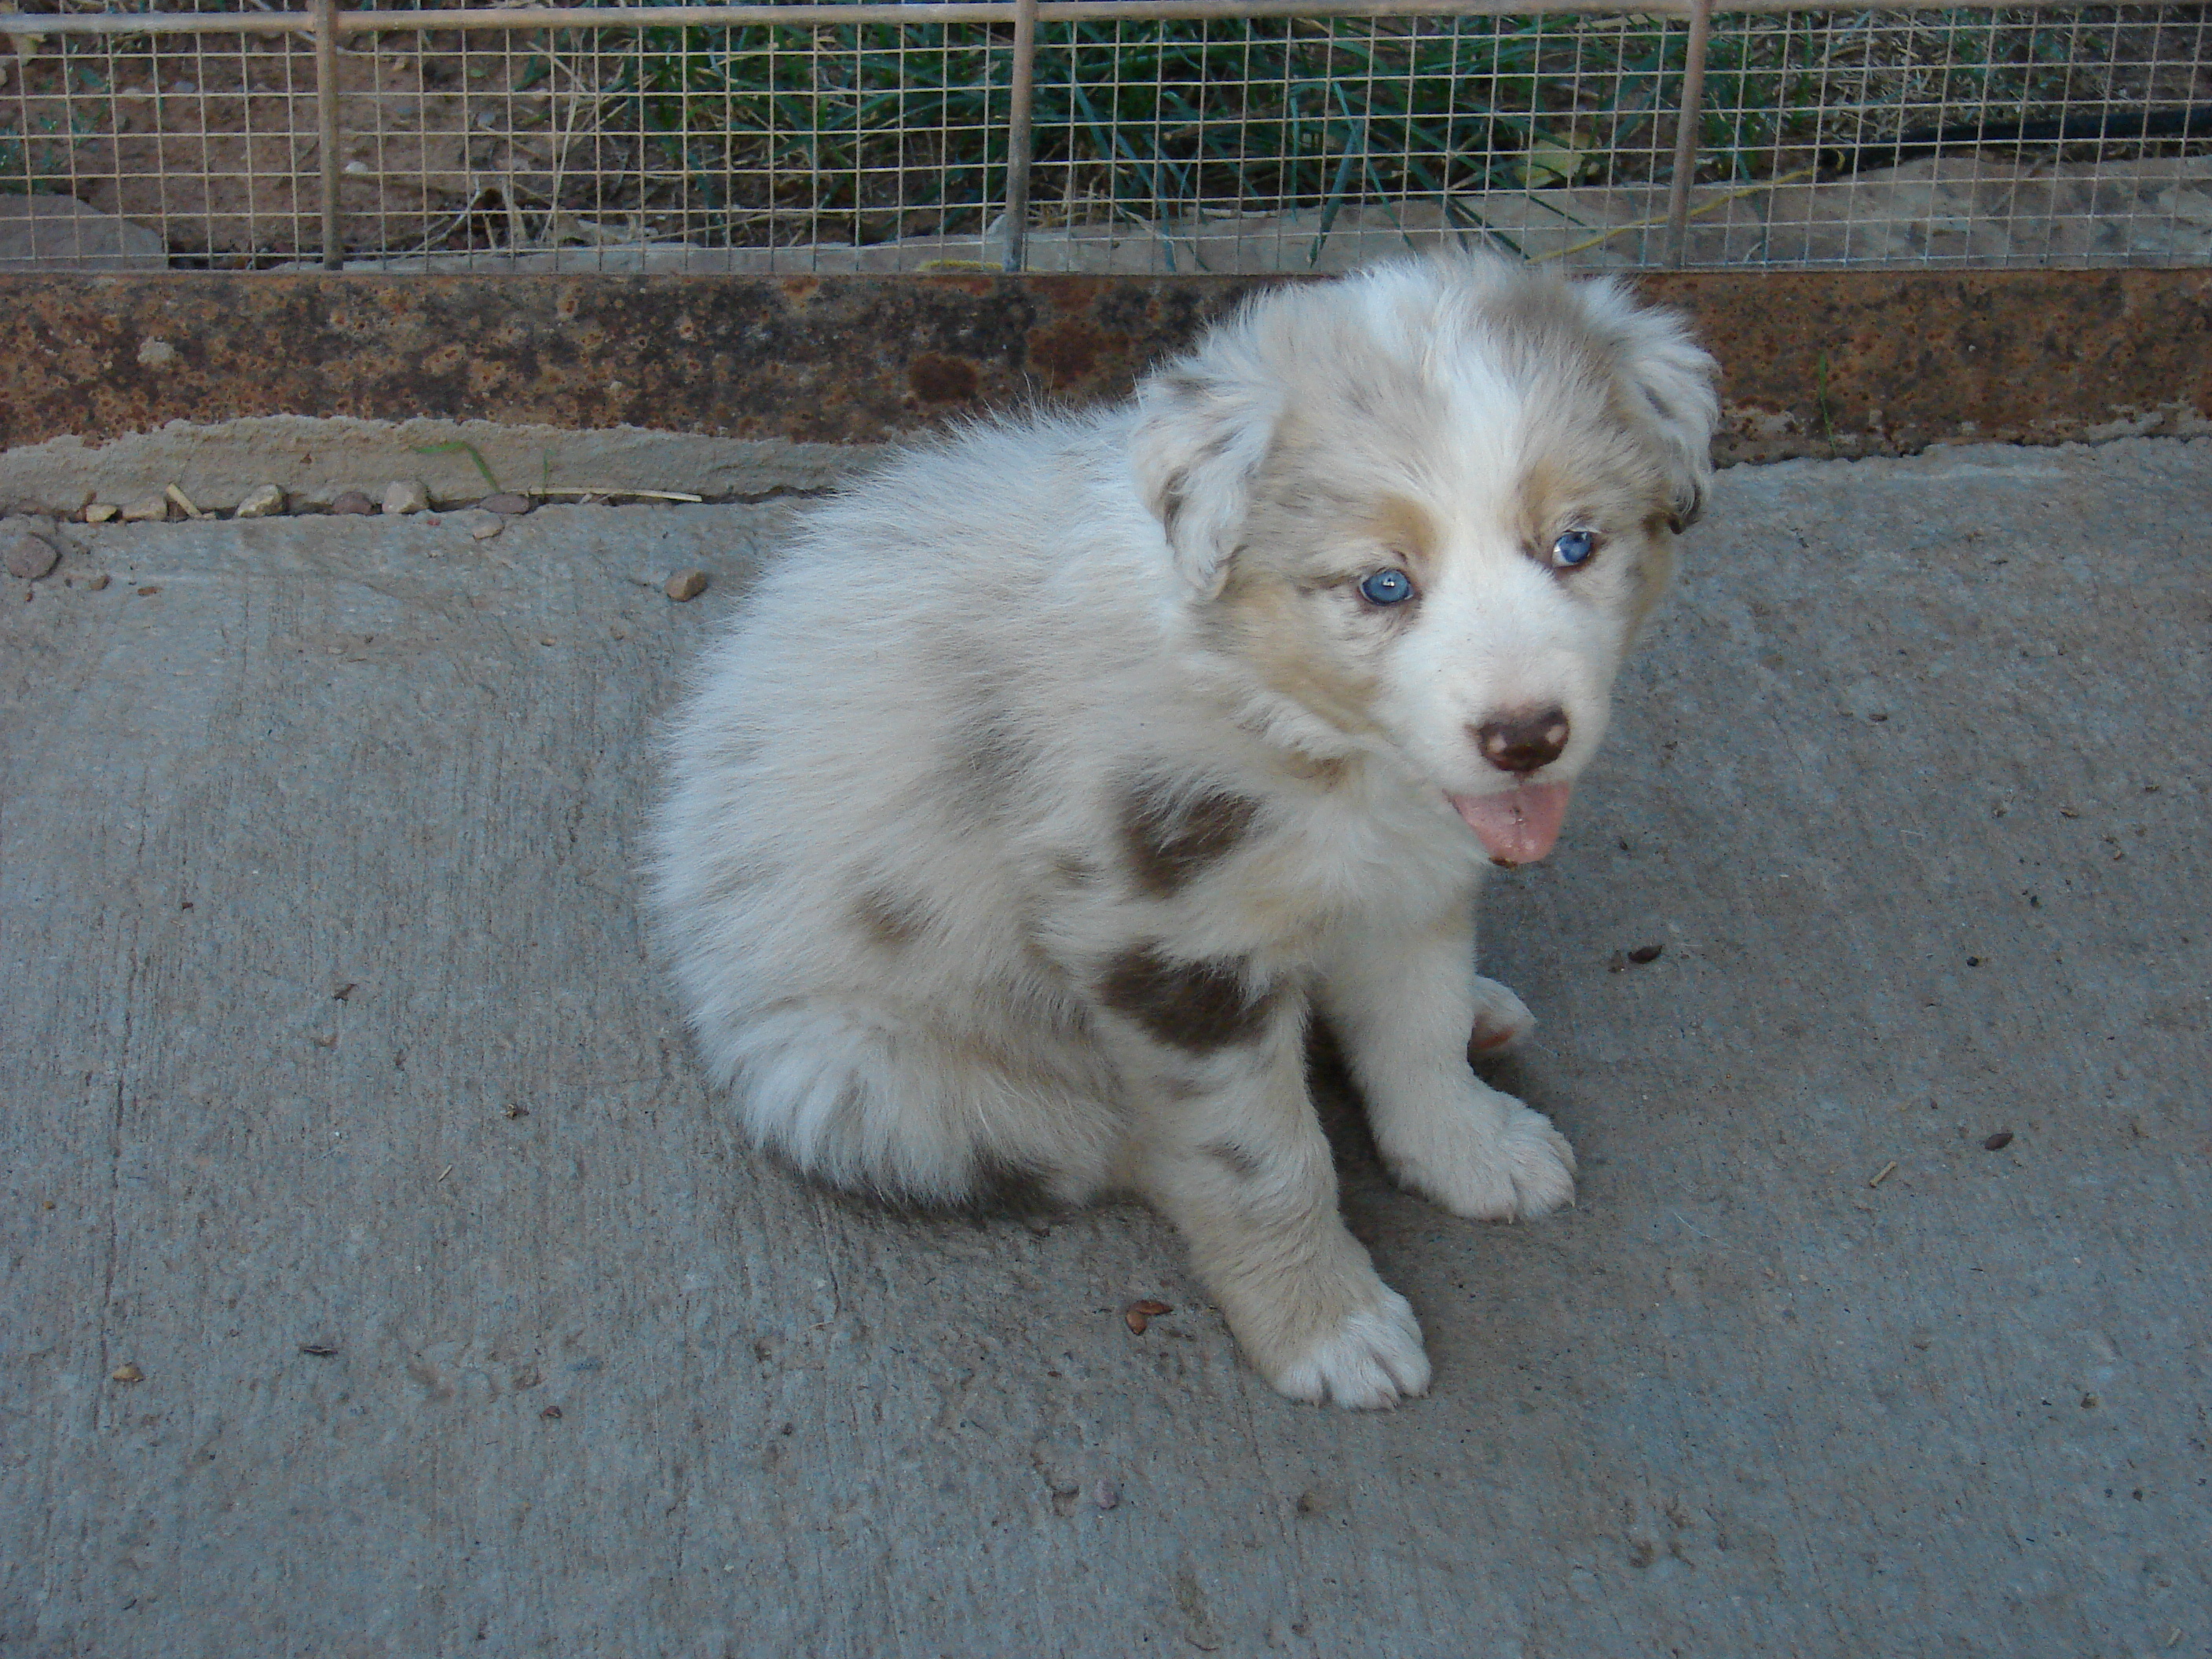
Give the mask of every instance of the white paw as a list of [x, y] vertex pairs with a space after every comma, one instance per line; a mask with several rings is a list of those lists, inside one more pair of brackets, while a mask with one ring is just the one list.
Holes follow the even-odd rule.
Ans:
[[1288, 1397], [1316, 1404], [1331, 1403], [1353, 1409], [1389, 1408], [1401, 1399], [1425, 1394], [1432, 1373], [1413, 1310], [1403, 1297], [1377, 1283], [1378, 1298], [1344, 1317], [1338, 1324], [1285, 1364], [1265, 1370], [1271, 1384]]
[[1575, 1158], [1568, 1143], [1544, 1117], [1513, 1098], [1470, 1080], [1471, 1093], [1462, 1101], [1416, 1114], [1395, 1114], [1377, 1128], [1377, 1146], [1397, 1182], [1455, 1214], [1474, 1219], [1508, 1221], [1544, 1215], [1572, 1200]]
[[1475, 1017], [1468, 1041], [1468, 1052], [1470, 1060], [1502, 1054], [1518, 1045], [1535, 1025], [1534, 1017], [1515, 993], [1498, 981], [1479, 976], [1474, 981], [1476, 997]]

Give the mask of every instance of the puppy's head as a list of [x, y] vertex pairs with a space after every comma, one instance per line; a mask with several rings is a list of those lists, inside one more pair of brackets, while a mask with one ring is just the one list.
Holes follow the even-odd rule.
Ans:
[[1571, 283], [1498, 260], [1458, 258], [1387, 266], [1340, 283], [1279, 291], [1263, 299], [1142, 386], [1132, 454], [1136, 478], [1213, 645], [1242, 665], [1268, 695], [1346, 738], [1388, 746], [1445, 794], [1499, 862], [1522, 862], [1550, 850], [1572, 781], [1588, 763], [1607, 722], [1610, 688], [1623, 653], [1670, 574], [1673, 536], [1698, 515], [1711, 474], [1714, 365], [1670, 316], [1640, 308], [1611, 283]]

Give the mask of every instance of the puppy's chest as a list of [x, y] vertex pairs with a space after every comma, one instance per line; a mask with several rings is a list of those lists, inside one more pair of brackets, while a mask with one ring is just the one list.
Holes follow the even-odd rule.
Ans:
[[1115, 834], [1136, 899], [1181, 915], [1211, 934], [1240, 936], [1254, 945], [1298, 950], [1351, 920], [1372, 918], [1378, 910], [1423, 914], [1463, 891], [1470, 872], [1465, 850], [1404, 803], [1350, 792], [1337, 795], [1212, 786], [1198, 789], [1132, 789], [1121, 803]]

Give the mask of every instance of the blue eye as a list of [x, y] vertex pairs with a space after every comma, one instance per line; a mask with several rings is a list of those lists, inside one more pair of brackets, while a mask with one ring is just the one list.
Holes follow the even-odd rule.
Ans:
[[1553, 562], [1559, 566], [1572, 568], [1585, 562], [1595, 551], [1597, 539], [1594, 532], [1577, 528], [1561, 534], [1553, 543], [1551, 550]]
[[1374, 605], [1386, 606], [1397, 605], [1412, 597], [1414, 587], [1407, 574], [1396, 568], [1384, 568], [1370, 574], [1359, 583], [1358, 591], [1363, 597]]

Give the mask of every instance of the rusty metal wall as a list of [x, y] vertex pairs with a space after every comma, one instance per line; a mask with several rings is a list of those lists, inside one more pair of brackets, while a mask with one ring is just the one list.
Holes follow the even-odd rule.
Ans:
[[[93, 440], [184, 422], [283, 413], [403, 419], [425, 416], [830, 441], [875, 441], [920, 434], [955, 417], [1037, 395], [1077, 402], [1120, 395], [1146, 365], [1185, 343], [1259, 280], [957, 274], [888, 277], [273, 277], [0, 278], [0, 447], [72, 434]], [[1898, 453], [1966, 439], [2053, 442], [2130, 432], [2212, 431], [2212, 271], [2126, 270], [2094, 272], [1651, 273], [1638, 283], [1651, 297], [1684, 308], [1724, 365], [1723, 459]]]

